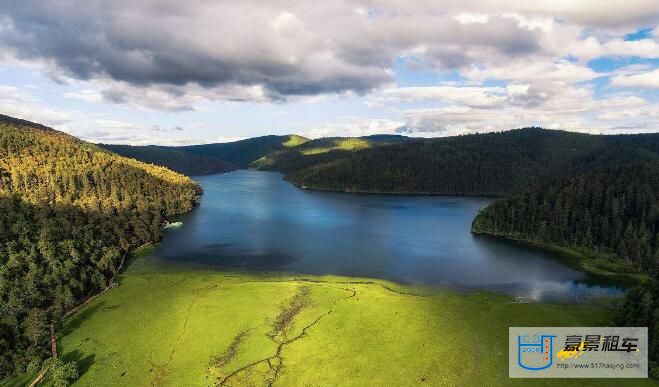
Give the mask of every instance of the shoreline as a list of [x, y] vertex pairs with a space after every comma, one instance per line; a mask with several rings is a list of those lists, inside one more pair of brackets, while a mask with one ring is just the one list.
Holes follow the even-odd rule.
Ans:
[[598, 265], [603, 260], [607, 263], [615, 265], [620, 265], [625, 263], [612, 261], [605, 257], [591, 257], [586, 254], [575, 249], [566, 247], [553, 245], [538, 241], [533, 241], [512, 237], [507, 235], [476, 231], [472, 229], [470, 233], [480, 236], [495, 239], [503, 240], [542, 250], [555, 255], [555, 259], [574, 269], [581, 271], [595, 277], [611, 280], [627, 286], [637, 284], [642, 284], [652, 279], [648, 274], [637, 271], [613, 271]]

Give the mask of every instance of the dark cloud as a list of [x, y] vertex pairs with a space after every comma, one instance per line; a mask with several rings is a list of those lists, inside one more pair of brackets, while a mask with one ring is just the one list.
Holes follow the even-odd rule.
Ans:
[[[309, 7], [295, 2], [269, 3], [248, 1], [244, 2], [149, 0], [139, 2], [120, 0], [110, 2], [97, 0], [80, 1], [54, 0], [16, 2], [2, 0], [0, 10], [0, 45], [12, 50], [22, 59], [45, 60], [55, 65], [52, 74], [54, 78], [69, 77], [80, 79], [109, 79], [137, 87], [194, 85], [209, 88], [230, 86], [261, 87], [267, 99], [282, 100], [290, 96], [303, 96], [352, 91], [361, 94], [394, 80], [389, 70], [399, 55], [420, 45], [427, 46], [424, 59], [443, 68], [459, 68], [484, 59], [482, 53], [495, 57], [532, 54], [539, 48], [536, 37], [532, 32], [520, 28], [513, 18], [491, 17], [486, 23], [460, 24], [450, 14], [399, 16], [382, 12], [370, 19], [355, 13], [356, 4], [340, 2]], [[125, 103], [127, 97], [114, 89], [102, 94], [108, 102]]]
[[[182, 9], [169, 2], [148, 2], [150, 6], [138, 6], [128, 2], [82, 2], [64, 1], [9, 2], [0, 12], [9, 22], [0, 31], [0, 42], [14, 50], [22, 59], [45, 59], [53, 62], [63, 75], [85, 80], [101, 76], [139, 86], [158, 84], [181, 86], [191, 84], [197, 84], [208, 88], [220, 85], [260, 85], [275, 99], [293, 95], [307, 95], [351, 91], [363, 93], [392, 79], [382, 68], [361, 68], [338, 60], [331, 55], [318, 59], [312, 47], [291, 54], [299, 56], [298, 60], [290, 60], [272, 47], [268, 48], [269, 36], [275, 34], [267, 24], [258, 26], [259, 30], [252, 30], [255, 26], [244, 25], [245, 29], [232, 31], [226, 35], [218, 35], [216, 31], [201, 28], [209, 22], [208, 18], [193, 14], [186, 18]], [[106, 100], [123, 103], [121, 94], [105, 93]], [[277, 13], [263, 9], [262, 19], [276, 19]], [[221, 25], [229, 15], [219, 12], [217, 23]], [[238, 14], [247, 21], [250, 15], [248, 7]], [[244, 39], [246, 35], [264, 35], [262, 40]], [[199, 11], [200, 2], [191, 2], [190, 7]], [[328, 62], [317, 66], [321, 59]], [[167, 15], [167, 8], [174, 13]], [[230, 39], [232, 44], [222, 43]]]

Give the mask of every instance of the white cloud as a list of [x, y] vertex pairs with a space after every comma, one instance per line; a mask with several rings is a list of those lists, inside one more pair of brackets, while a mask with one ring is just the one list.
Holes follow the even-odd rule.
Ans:
[[470, 106], [494, 106], [499, 105], [507, 99], [506, 94], [506, 89], [499, 87], [470, 87], [448, 86], [433, 86], [429, 87], [411, 87], [384, 89], [371, 97], [373, 102], [383, 103], [392, 102], [411, 102], [423, 100], [428, 100], [458, 102]]
[[334, 136], [347, 137], [355, 137], [379, 134], [399, 134], [395, 131], [406, 124], [405, 122], [392, 120], [378, 119], [367, 120], [358, 118], [352, 118], [337, 122], [325, 123], [302, 130], [300, 134], [309, 138], [334, 137]]
[[612, 77], [610, 81], [612, 86], [631, 88], [652, 88], [659, 89], [659, 68], [650, 71], [637, 73], [636, 74], [626, 75], [623, 74]]
[[646, 39], [631, 41], [627, 41], [620, 38], [616, 38], [603, 42], [596, 37], [590, 36], [582, 40], [575, 41], [566, 46], [564, 50], [565, 54], [572, 54], [576, 56], [583, 62], [593, 59], [606, 56], [624, 57], [659, 58], [659, 42], [652, 39]]
[[633, 96], [615, 96], [596, 100], [588, 89], [577, 89], [570, 87], [564, 87], [561, 93], [536, 106], [516, 106], [508, 104], [498, 109], [489, 109], [459, 105], [435, 108], [409, 109], [404, 111], [406, 124], [411, 130], [418, 129], [424, 132], [434, 132], [440, 135], [452, 135], [477, 132], [501, 130], [530, 126], [539, 126], [547, 128], [583, 131], [594, 133], [606, 133], [623, 127], [635, 130], [652, 129], [651, 125], [659, 120], [659, 104], [653, 104], [639, 97]]
[[0, 113], [41, 123], [45, 125], [54, 126], [61, 125], [70, 121], [73, 116], [70, 112], [62, 111], [44, 106], [42, 102], [24, 89], [20, 89], [12, 86], [0, 85]]
[[489, 15], [474, 13], [464, 13], [464, 12], [456, 15], [453, 17], [457, 20], [462, 24], [481, 23], [486, 23], [489, 19]]
[[97, 103], [102, 101], [103, 97], [101, 93], [95, 90], [84, 89], [77, 92], [67, 92], [63, 94], [64, 97], [83, 101], [90, 103]]
[[535, 82], [540, 81], [545, 82], [552, 81], [575, 82], [587, 81], [603, 75], [596, 72], [586, 66], [565, 60], [547, 60], [540, 57], [538, 58], [530, 58], [526, 60], [514, 61], [504, 64], [482, 68], [473, 66], [463, 72], [467, 78], [478, 82], [488, 79], [508, 80], [522, 82]]

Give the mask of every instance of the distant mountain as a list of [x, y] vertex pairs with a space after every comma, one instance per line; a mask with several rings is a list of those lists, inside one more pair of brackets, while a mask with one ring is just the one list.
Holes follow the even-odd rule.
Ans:
[[206, 156], [180, 151], [172, 147], [156, 146], [136, 146], [124, 145], [100, 144], [100, 146], [123, 156], [133, 158], [148, 163], [163, 166], [175, 171], [189, 176], [222, 173], [229, 172], [238, 169], [238, 166], [212, 156]]
[[409, 137], [397, 135], [385, 135], [383, 134], [360, 137], [329, 137], [310, 140], [297, 146], [288, 148], [267, 154], [260, 158], [250, 164], [251, 168], [263, 170], [273, 170], [286, 173], [298, 171], [308, 167], [341, 158], [359, 151], [376, 147], [412, 141]]
[[0, 379], [18, 371], [24, 372], [29, 363], [36, 369], [49, 354], [48, 324], [59, 325], [65, 313], [89, 296], [108, 286], [127, 253], [143, 243], [158, 240], [163, 220], [172, 215], [189, 211], [199, 202], [201, 188], [189, 178], [162, 167], [158, 167], [120, 156], [107, 150], [38, 124], [0, 115]]
[[296, 170], [325, 160], [329, 160], [346, 153], [381, 145], [400, 143], [411, 140], [407, 137], [398, 135], [377, 135], [353, 138], [332, 137], [312, 140], [296, 135], [275, 136], [271, 135], [232, 142], [173, 147], [169, 146], [137, 146], [100, 144], [101, 146], [122, 155], [145, 162], [164, 166], [187, 175], [200, 175], [226, 172], [240, 168], [250, 168], [283, 171]]
[[210, 156], [230, 163], [236, 165], [241, 168], [247, 168], [254, 161], [264, 156], [274, 152], [303, 144], [309, 140], [304, 137], [296, 135], [284, 135], [282, 136], [271, 135], [267, 136], [257, 137], [233, 142], [208, 144], [176, 147], [170, 148], [190, 154], [205, 156]]

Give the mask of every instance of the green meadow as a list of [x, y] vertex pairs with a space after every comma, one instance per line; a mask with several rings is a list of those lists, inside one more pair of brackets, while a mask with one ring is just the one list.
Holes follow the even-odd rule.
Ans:
[[[67, 361], [76, 360], [81, 375], [76, 386], [186, 386], [343, 385], [348, 386], [383, 385], [555, 385], [556, 380], [512, 380], [508, 378], [508, 326], [598, 326], [607, 324], [610, 310], [603, 306], [520, 303], [509, 297], [479, 292], [461, 294], [445, 290], [401, 286], [385, 281], [328, 276], [279, 275], [226, 272], [195, 268], [167, 268], [155, 264], [148, 258], [137, 258], [120, 278], [120, 286], [92, 302], [66, 321], [59, 341], [60, 355]], [[563, 380], [565, 385], [657, 385], [651, 380], [614, 381], [603, 380]], [[6, 380], [5, 385], [25, 383], [29, 378]]]

